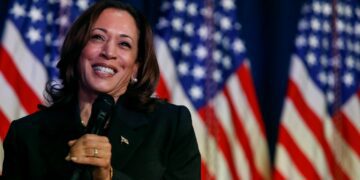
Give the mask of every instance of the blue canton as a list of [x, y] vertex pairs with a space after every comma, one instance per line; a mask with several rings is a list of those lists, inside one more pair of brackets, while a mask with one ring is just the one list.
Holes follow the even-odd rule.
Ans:
[[15, 25], [21, 35], [23, 40], [29, 49], [38, 60], [46, 67], [50, 79], [56, 79], [58, 74], [56, 67], [56, 64], [59, 59], [59, 51], [67, 31], [77, 16], [89, 6], [94, 1], [90, 0], [79, 0], [75, 1], [69, 0], [36, 0], [32, 1], [24, 0], [15, 0], [10, 2], [10, 9], [8, 17]]
[[326, 98], [329, 113], [332, 114], [339, 108], [352, 96], [357, 92], [359, 87], [360, 56], [360, 16], [359, 1], [353, 0], [345, 0], [337, 1], [336, 10], [336, 14], [332, 6], [332, 1], [324, 0], [323, 1], [315, 0], [303, 8], [303, 17], [300, 22], [298, 28], [300, 32], [296, 39], [297, 54], [303, 61], [314, 82], [323, 92]]
[[223, 89], [227, 80], [238, 68], [242, 63], [246, 56], [244, 43], [239, 37], [240, 24], [236, 21], [236, 7], [233, 0], [211, 0], [207, 1], [193, 0], [176, 0], [174, 1], [168, 1], [161, 7], [163, 14], [156, 27], [157, 34], [165, 40], [176, 64], [178, 77], [187, 95], [197, 109], [204, 106], [218, 93]]

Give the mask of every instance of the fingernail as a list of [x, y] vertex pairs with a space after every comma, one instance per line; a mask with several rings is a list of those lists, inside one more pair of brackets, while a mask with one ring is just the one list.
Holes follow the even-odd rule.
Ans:
[[75, 161], [79, 158], [75, 157], [72, 157], [70, 159], [73, 161]]
[[70, 159], [70, 155], [67, 155], [65, 158], [65, 160], [69, 161]]

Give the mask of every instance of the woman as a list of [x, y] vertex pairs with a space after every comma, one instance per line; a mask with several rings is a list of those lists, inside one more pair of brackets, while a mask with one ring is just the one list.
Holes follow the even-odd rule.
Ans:
[[[189, 112], [186, 107], [173, 105], [160, 101], [152, 96], [159, 77], [159, 70], [152, 42], [152, 33], [150, 27], [142, 16], [130, 6], [117, 1], [100, 1], [82, 14], [71, 28], [64, 42], [58, 67], [60, 71], [61, 85], [48, 85], [46, 90], [52, 103], [50, 107], [43, 107], [40, 111], [19, 120], [13, 121], [4, 142], [5, 156], [3, 170], [4, 179], [69, 179], [74, 177], [74, 172], [81, 167], [80, 179], [122, 179], [200, 179], [200, 156]], [[99, 93], [106, 93], [113, 97], [116, 103], [106, 128], [104, 136], [93, 134], [86, 134], [86, 128], [92, 109], [92, 105]]]

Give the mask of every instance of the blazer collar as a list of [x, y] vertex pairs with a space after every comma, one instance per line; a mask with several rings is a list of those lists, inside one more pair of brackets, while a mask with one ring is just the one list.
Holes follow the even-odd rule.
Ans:
[[142, 113], [131, 110], [123, 106], [124, 104], [124, 98], [119, 98], [109, 124], [110, 125], [109, 132], [108, 136], [112, 145], [112, 151], [113, 149], [112, 158], [112, 163], [116, 168], [122, 169], [126, 164], [132, 156], [135, 151], [143, 141], [146, 136], [148, 129], [149, 119], [144, 112]]

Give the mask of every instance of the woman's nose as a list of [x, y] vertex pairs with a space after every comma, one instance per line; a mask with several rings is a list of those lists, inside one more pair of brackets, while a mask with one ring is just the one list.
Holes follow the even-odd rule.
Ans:
[[103, 57], [109, 60], [112, 59], [116, 59], [115, 45], [110, 41], [109, 41], [105, 44], [104, 44], [101, 54]]

